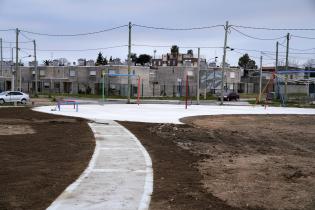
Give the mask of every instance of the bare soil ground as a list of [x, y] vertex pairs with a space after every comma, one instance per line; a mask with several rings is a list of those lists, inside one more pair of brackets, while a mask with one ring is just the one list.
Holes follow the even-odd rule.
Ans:
[[150, 154], [153, 162], [154, 176], [154, 190], [150, 207], [152, 209], [248, 209], [299, 209], [308, 210], [315, 209], [315, 116], [279, 115], [236, 115], [232, 116], [207, 116], [184, 118], [185, 125], [137, 123], [131, 122], [120, 122], [139, 138]]
[[34, 210], [47, 208], [62, 191], [70, 184], [77, 179], [86, 167], [94, 150], [95, 143], [93, 133], [88, 126], [86, 121], [82, 119], [51, 115], [32, 111], [28, 108], [0, 108], [0, 209], [30, 209]]

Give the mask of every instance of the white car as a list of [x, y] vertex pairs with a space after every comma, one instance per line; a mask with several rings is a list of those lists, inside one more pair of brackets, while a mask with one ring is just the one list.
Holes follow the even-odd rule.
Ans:
[[23, 104], [27, 104], [25, 103], [30, 100], [29, 95], [19, 91], [5, 91], [0, 93], [0, 104], [2, 104], [10, 102], [19, 102]]

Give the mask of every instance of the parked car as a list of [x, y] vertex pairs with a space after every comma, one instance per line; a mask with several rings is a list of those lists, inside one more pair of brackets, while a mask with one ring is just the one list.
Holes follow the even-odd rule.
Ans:
[[5, 91], [0, 93], [0, 104], [2, 104], [12, 102], [19, 102], [23, 104], [26, 104], [30, 99], [28, 94], [18, 91]]
[[[223, 95], [224, 97], [224, 101], [230, 101], [235, 100], [235, 101], [239, 100], [240, 97], [238, 93], [231, 91], [230, 92], [226, 91], [226, 93], [225, 91]], [[219, 93], [218, 95], [217, 93], [218, 100], [221, 100], [221, 93]]]

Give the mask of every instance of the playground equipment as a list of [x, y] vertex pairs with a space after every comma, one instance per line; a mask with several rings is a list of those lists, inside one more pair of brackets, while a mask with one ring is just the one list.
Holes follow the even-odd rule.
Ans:
[[75, 111], [78, 112], [78, 107], [79, 103], [74, 100], [58, 100], [57, 105], [58, 111], [61, 111], [61, 106], [64, 105], [73, 105], [73, 109], [77, 110]]
[[[315, 71], [309, 70], [290, 70], [286, 71], [281, 71], [273, 72], [272, 75], [263, 89], [261, 93], [261, 95], [265, 93], [267, 88], [271, 82], [275, 83], [276, 85], [276, 94], [277, 96], [280, 100], [281, 106], [285, 106], [288, 99], [287, 92], [287, 85], [289, 84], [293, 84], [304, 85], [308, 86], [311, 84], [315, 84], [315, 79], [313, 78], [309, 78], [305, 77], [306, 72], [307, 73], [315, 73]], [[300, 78], [289, 78], [288, 75], [295, 75], [293, 74], [302, 74], [302, 76], [300, 75]], [[258, 103], [261, 96], [257, 96], [256, 103]], [[283, 90], [282, 92], [281, 90], [281, 86]]]

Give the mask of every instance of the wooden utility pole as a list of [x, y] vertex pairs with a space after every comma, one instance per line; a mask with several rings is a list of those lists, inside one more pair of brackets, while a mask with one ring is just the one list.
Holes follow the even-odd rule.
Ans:
[[258, 102], [260, 103], [261, 102], [262, 88], [262, 60], [263, 58], [261, 54], [260, 59], [260, 73], [259, 88], [259, 98]]
[[198, 48], [198, 62], [197, 66], [198, 64], [197, 75], [197, 105], [201, 104], [200, 103], [200, 48]]
[[37, 41], [33, 40], [34, 48], [34, 64], [35, 80], [35, 93], [37, 96], [38, 92], [38, 75], [37, 62], [36, 47], [36, 42]]
[[20, 29], [16, 28], [16, 57], [15, 72], [15, 83], [16, 87], [15, 90], [17, 90], [18, 80], [18, 76], [17, 76], [19, 68], [19, 48], [18, 44], [19, 30]]
[[285, 78], [285, 82], [284, 93], [285, 97], [285, 101], [286, 103], [288, 98], [287, 94], [287, 90], [288, 76], [288, 69], [289, 63], [288, 59], [289, 51], [289, 45], [290, 33], [287, 34], [287, 39], [286, 54], [286, 63], [285, 72], [286, 70]]
[[128, 92], [127, 90], [128, 98], [127, 102], [128, 104], [130, 103], [131, 87], [130, 88], [131, 82], [130, 74], [131, 70], [131, 33], [132, 25], [130, 21], [129, 24], [129, 32], [128, 47]]
[[274, 78], [276, 81], [276, 95], [277, 99], [280, 94], [280, 88], [278, 83], [278, 79], [277, 75], [278, 71], [278, 51], [279, 43], [277, 40], [276, 45], [276, 54], [275, 73], [276, 77]]
[[226, 55], [227, 41], [227, 37], [229, 25], [229, 22], [227, 21], [226, 20], [225, 31], [224, 47], [223, 50], [224, 48], [223, 54], [222, 69], [221, 86], [221, 101], [220, 105], [223, 105], [224, 97], [224, 85], [225, 71]]
[[11, 73], [12, 77], [11, 84], [11, 91], [14, 91], [15, 85], [15, 79], [13, 69], [14, 59], [13, 61], [14, 48], [9, 47], [11, 48], [11, 63], [12, 61], [11, 66]]
[[2, 48], [3, 50], [2, 42], [2, 38], [0, 38], [0, 58], [1, 56], [0, 60], [1, 58], [0, 62], [0, 66], [1, 76], [3, 76], [3, 52]]

